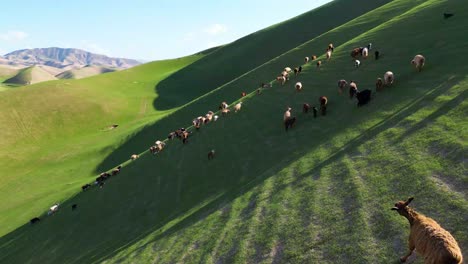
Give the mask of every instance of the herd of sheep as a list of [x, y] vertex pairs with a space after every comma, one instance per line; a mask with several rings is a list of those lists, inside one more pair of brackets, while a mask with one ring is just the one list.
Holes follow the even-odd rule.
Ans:
[[[410, 224], [409, 253], [399, 259], [404, 263], [414, 250], [423, 256], [426, 263], [432, 263], [459, 264], [463, 263], [461, 251], [456, 241], [450, 233], [444, 229], [434, 220], [416, 212], [407, 205], [414, 199], [410, 198], [406, 201], [401, 201], [395, 204], [392, 210], [396, 210], [399, 214], [407, 218]], [[345, 79], [338, 80], [338, 93], [342, 94], [348, 86], [350, 98], [357, 97], [359, 107], [369, 102], [371, 98], [371, 90], [367, 89], [359, 91], [356, 82], [352, 80], [348, 83]], [[184, 128], [179, 128], [169, 134], [166, 140], [162, 141], [158, 140], [149, 149], [150, 153], [156, 154], [162, 151], [166, 145], [165, 141], [177, 138], [181, 139], [184, 144], [188, 142], [188, 138], [192, 132]], [[351, 56], [354, 60], [355, 67], [358, 68], [361, 63], [358, 58], [366, 59], [369, 55], [369, 51], [373, 48], [371, 43], [364, 47], [354, 48], [351, 52]], [[195, 129], [200, 129], [201, 125], [207, 124], [218, 119], [214, 112], [210, 111], [203, 116], [200, 116], [193, 119], [192, 124]], [[386, 86], [391, 86], [394, 82], [395, 78], [393, 72], [388, 71], [384, 74], [383, 79], [377, 78], [375, 85], [377, 92], [382, 90]], [[297, 119], [291, 114], [292, 108], [288, 106], [283, 116], [283, 120], [286, 131], [292, 128]], [[102, 188], [105, 181], [108, 177], [118, 174], [121, 169], [121, 165], [110, 172], [101, 173], [94, 183]], [[293, 70], [289, 67], [285, 67], [279, 76], [276, 77], [276, 81], [283, 85], [290, 79], [290, 74]], [[417, 54], [411, 62], [419, 72], [423, 69], [425, 62], [424, 56]], [[319, 101], [321, 114], [326, 115], [328, 100], [327, 96], [320, 96]], [[224, 101], [219, 105], [219, 110], [223, 116], [230, 113], [229, 105]], [[322, 62], [317, 60], [317, 55], [303, 58], [306, 65], [311, 61], [316, 61], [317, 68], [321, 68]], [[311, 107], [315, 117], [317, 117], [317, 108], [306, 103], [303, 103], [303, 112], [307, 114]], [[333, 44], [329, 44], [326, 50], [325, 57], [328, 62], [331, 58], [334, 50]], [[240, 111], [243, 103], [240, 101], [233, 106], [232, 110], [236, 112]], [[303, 91], [303, 84], [297, 81], [294, 87], [297, 92]], [[299, 66], [293, 69], [295, 76], [301, 73], [303, 66]], [[215, 158], [215, 150], [210, 150], [207, 155], [209, 160]], [[268, 88], [272, 87], [271, 83], [265, 84], [263, 82], [257, 92], [259, 94], [261, 88]], [[55, 213], [58, 209], [58, 203], [49, 210], [50, 215]], [[40, 218], [36, 217], [30, 220], [31, 224], [39, 222]], [[91, 187], [91, 183], [82, 186], [83, 192]], [[139, 158], [139, 154], [134, 154], [130, 157], [133, 161]], [[374, 51], [375, 59], [378, 60], [380, 55], [378, 51]], [[73, 204], [72, 209], [76, 209], [77, 205]], [[242, 92], [242, 97], [246, 96], [246, 92]]]

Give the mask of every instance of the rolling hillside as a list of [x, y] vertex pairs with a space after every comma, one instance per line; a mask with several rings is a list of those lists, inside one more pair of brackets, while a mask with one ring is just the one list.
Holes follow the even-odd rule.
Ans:
[[[0, 109], [29, 109], [7, 115], [0, 123], [0, 131], [8, 132], [2, 139], [0, 149], [5, 171], [15, 173], [14, 177], [2, 177], [0, 188], [0, 221], [4, 234], [44, 211], [44, 205], [63, 200], [64, 196], [76, 193], [78, 186], [95, 178], [91, 174], [109, 169], [125, 162], [131, 154], [145, 151], [155, 140], [165, 138], [170, 131], [183, 126], [188, 127], [193, 118], [217, 107], [221, 101], [235, 102], [242, 91], [252, 92], [243, 100], [242, 109], [194, 131], [185, 146], [177, 140], [169, 142], [165, 150], [155, 156], [145, 152], [134, 162], [126, 163], [121, 173], [108, 181], [102, 189], [95, 188], [64, 201], [58, 213], [33, 226], [25, 224], [0, 238], [0, 263], [366, 263], [397, 263], [398, 257], [406, 253], [409, 228], [407, 221], [390, 209], [396, 201], [415, 196], [413, 206], [419, 211], [435, 219], [455, 236], [466, 258], [468, 254], [467, 201], [468, 174], [465, 168], [467, 150], [468, 106], [466, 101], [468, 82], [468, 67], [463, 60], [453, 59], [467, 55], [468, 18], [462, 15], [468, 8], [463, 0], [394, 0], [380, 7], [375, 6], [352, 20], [345, 18], [330, 28], [284, 47], [283, 43], [270, 42], [270, 48], [264, 49], [264, 39], [271, 33], [296, 36], [297, 20], [313, 17], [315, 11], [254, 34], [249, 43], [238, 41], [208, 54], [173, 62], [157, 62], [123, 71], [75, 81], [65, 80], [32, 86], [28, 90], [6, 91], [0, 99]], [[375, 79], [390, 69], [396, 76], [395, 84], [374, 95], [369, 105], [357, 109], [356, 101], [337, 93], [336, 81], [340, 79], [355, 80], [360, 89], [374, 89]], [[259, 83], [272, 81], [285, 66], [295, 67], [304, 63], [302, 58], [318, 53], [323, 67], [316, 68], [314, 62], [303, 66], [303, 72], [282, 86], [273, 81], [273, 87], [256, 94]], [[378, 61], [369, 56], [356, 70], [349, 54], [352, 48], [370, 44], [383, 55]], [[329, 97], [328, 114], [317, 118], [301, 113], [303, 102], [317, 105], [318, 96]], [[193, 79], [195, 72], [213, 72], [213, 67], [228, 57], [236, 57], [221, 77], [214, 72], [210, 79]], [[359, 1], [335, 1], [315, 12], [334, 11], [327, 16], [348, 13], [350, 4]], [[285, 132], [281, 120], [287, 106], [291, 106], [298, 121], [292, 130]], [[155, 103], [155, 107], [133, 124], [141, 98]], [[95, 128], [110, 123], [129, 124], [122, 130], [107, 132], [105, 140]], [[418, 73], [409, 62], [417, 54], [425, 54], [427, 61], [424, 71]], [[243, 50], [267, 52], [251, 61], [236, 52]], [[330, 61], [324, 61], [323, 50], [332, 41], [336, 48]], [[56, 97], [47, 97], [49, 108], [42, 101], [32, 104], [45, 89]], [[42, 118], [55, 109], [67, 109], [62, 118]], [[454, 17], [444, 21], [442, 14], [446, 10], [457, 10]], [[305, 90], [297, 94], [293, 88], [296, 81], [302, 81]], [[193, 81], [194, 89], [182, 94], [180, 87]], [[216, 158], [208, 162], [205, 156], [211, 148], [216, 150]], [[40, 157], [35, 163], [27, 163], [29, 156]], [[72, 203], [78, 204], [78, 211], [69, 210]], [[156, 88], [157, 95], [150, 95], [151, 88]]]
[[59, 74], [55, 76], [59, 79], [80, 79], [100, 74], [112, 72], [116, 71], [116, 69], [109, 68], [98, 66], [94, 66], [88, 65], [78, 69], [74, 69], [62, 72]]
[[58, 79], [52, 75], [48, 72], [38, 66], [32, 66], [30, 67], [24, 68], [18, 71], [18, 73], [14, 76], [4, 81], [4, 83], [8, 84], [23, 85], [28, 85], [46, 81], [54, 80]]

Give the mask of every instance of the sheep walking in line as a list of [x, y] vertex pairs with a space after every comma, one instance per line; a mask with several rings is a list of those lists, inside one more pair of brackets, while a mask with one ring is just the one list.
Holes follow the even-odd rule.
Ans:
[[289, 119], [290, 119], [291, 116], [291, 112], [289, 111], [293, 110], [289, 107], [288, 107], [283, 116], [283, 121], [285, 122]]
[[421, 55], [416, 55], [412, 61], [411, 62], [420, 73], [422, 69], [424, 67], [425, 61], [425, 57]]
[[242, 102], [237, 103], [234, 107], [234, 112], [236, 113], [241, 110]]
[[323, 62], [319, 61], [316, 63], [317, 68], [321, 68], [320, 67], [322, 63]]
[[280, 83], [282, 84], [280, 85], [284, 85], [286, 81], [286, 77], [282, 76], [279, 76], [275, 79]]
[[411, 197], [406, 201], [398, 201], [391, 210], [396, 210], [401, 215], [408, 219], [410, 225], [409, 246], [409, 252], [399, 260], [404, 263], [414, 250], [424, 258], [424, 264], [459, 264], [463, 263], [463, 257], [459, 246], [453, 236], [439, 225], [436, 221], [417, 212], [407, 205], [415, 198]]
[[352, 99], [358, 90], [357, 87], [357, 85], [352, 79], [349, 85], [349, 93], [350, 99]]
[[317, 58], [316, 54], [315, 56], [314, 54], [312, 57], [312, 60], [316, 60]]
[[331, 49], [330, 51], [329, 49], [326, 53], [326, 58], [328, 62], [331, 58], [332, 52]]
[[139, 157], [139, 155], [137, 154], [133, 154], [132, 156], [131, 154], [131, 159], [134, 160], [138, 159]]
[[366, 59], [368, 57], [369, 51], [367, 47], [365, 47], [362, 49], [362, 53], [361, 54], [364, 59]]
[[359, 68], [361, 63], [360, 61], [356, 59], [354, 62], [354, 64], [355, 68]]
[[354, 59], [358, 58], [361, 54], [361, 49], [359, 48], [354, 48], [351, 52], [351, 57]]
[[344, 90], [348, 84], [346, 80], [342, 79], [338, 81], [338, 90], [339, 94], [342, 94]]
[[284, 70], [285, 72], [289, 73], [293, 70], [289, 67], [285, 67]]
[[302, 91], [302, 87], [303, 89], [302, 84], [301, 82], [297, 82], [295, 85], [296, 91], [298, 91], [298, 92]]
[[376, 85], [376, 91], [381, 91], [383, 87], [383, 82], [381, 78], [377, 78]]
[[326, 112], [328, 100], [326, 96], [322, 96], [319, 98], [320, 108], [321, 112], [324, 117], [326, 114]]
[[214, 158], [215, 154], [215, 150], [211, 150], [208, 154], [207, 157], [208, 155], [208, 160], [210, 160]]
[[384, 75], [384, 82], [385, 86], [391, 86], [393, 84], [394, 80], [394, 76], [393, 72], [389, 71], [387, 71]]
[[305, 57], [304, 59], [305, 63], [308, 63], [310, 59], [309, 57]]
[[327, 51], [329, 51], [333, 52], [334, 51], [334, 47], [333, 43], [330, 43], [327, 48]]
[[308, 112], [311, 107], [308, 103], [304, 103], [303, 106], [303, 113], [308, 113]]

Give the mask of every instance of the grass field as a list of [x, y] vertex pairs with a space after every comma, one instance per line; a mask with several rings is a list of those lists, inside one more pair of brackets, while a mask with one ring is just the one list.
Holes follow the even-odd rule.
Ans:
[[[414, 196], [413, 206], [419, 211], [435, 219], [455, 236], [466, 258], [468, 254], [468, 204], [467, 200], [468, 176], [465, 168], [467, 149], [467, 108], [468, 66], [460, 58], [467, 55], [468, 17], [456, 15], [448, 20], [441, 18], [444, 11], [456, 10], [456, 14], [468, 11], [465, 1], [434, 1], [395, 0], [362, 16], [302, 42], [239, 74], [233, 71], [233, 78], [221, 82], [207, 80], [206, 87], [189, 93], [176, 100], [175, 94], [166, 101], [169, 111], [161, 113], [149, 106], [151, 113], [131, 123], [136, 113], [121, 114], [123, 110], [135, 109], [138, 96], [124, 92], [131, 88], [114, 90], [117, 83], [125, 85], [148, 78], [150, 66], [145, 65], [125, 71], [71, 82], [76, 88], [66, 92], [95, 87], [109, 87], [95, 90], [92, 97], [70, 97], [72, 101], [87, 102], [98, 110], [80, 109], [64, 113], [75, 117], [61, 126], [42, 120], [32, 120], [25, 124], [40, 124], [33, 133], [27, 132], [27, 125], [21, 123], [12, 137], [3, 137], [2, 156], [11, 157], [0, 165], [16, 175], [2, 178], [0, 211], [3, 233], [21, 226], [0, 239], [0, 263], [7, 263], [387, 263], [397, 263], [398, 257], [405, 253], [409, 226], [406, 220], [390, 209], [396, 201]], [[93, 189], [66, 201], [57, 215], [45, 218], [37, 226], [20, 225], [40, 212], [43, 204], [49, 204], [75, 193], [77, 187], [95, 171], [107, 170], [127, 160], [130, 154], [143, 152], [154, 140], [163, 138], [173, 129], [188, 125], [194, 117], [216, 109], [221, 101], [234, 102], [242, 91], [254, 91], [260, 82], [270, 81], [286, 66], [294, 67], [303, 63], [303, 58], [324, 49], [330, 41], [337, 47], [331, 60], [318, 69], [312, 64], [306, 65], [301, 75], [294, 77], [283, 87], [277, 84], [258, 95], [254, 93], [243, 99], [242, 110], [203, 127], [194, 133], [186, 146], [177, 141], [169, 142], [167, 148], [156, 156], [145, 153], [137, 160], [126, 165], [121, 174], [109, 180], [103, 189]], [[370, 105], [360, 108], [345, 95], [338, 95], [336, 84], [338, 79], [356, 80], [360, 89], [374, 89], [375, 79], [388, 70], [394, 71], [396, 79], [394, 85], [374, 95]], [[381, 52], [382, 58], [377, 61], [371, 56], [356, 70], [349, 55], [350, 49], [370, 43]], [[48, 145], [27, 156], [49, 160], [41, 179], [27, 177], [38, 165], [19, 161], [37, 141]], [[316, 105], [321, 94], [329, 97], [328, 115], [316, 118], [300, 113], [304, 101]], [[1, 109], [14, 109], [21, 101], [11, 99], [31, 96], [30, 103], [39, 97], [20, 89], [0, 98]], [[103, 136], [92, 130], [102, 123], [129, 123], [119, 135]], [[227, 47], [222, 47], [174, 74], [163, 82], [175, 82], [174, 76], [199, 70], [200, 65]], [[296, 126], [286, 134], [282, 125], [282, 115], [289, 105], [298, 119]], [[65, 80], [32, 86], [33, 92], [59, 93], [50, 84], [65, 87]], [[419, 74], [409, 62], [418, 53], [426, 55], [427, 64]], [[106, 96], [118, 105], [111, 112], [123, 116], [112, 119], [100, 103]], [[31, 116], [42, 117], [51, 111], [39, 103], [31, 106]], [[65, 144], [68, 138], [88, 150], [76, 150], [76, 158], [64, 158], [73, 146]], [[210, 149], [216, 149], [216, 159], [207, 162], [206, 155]], [[296, 81], [303, 82], [304, 92], [296, 93], [293, 87]], [[164, 102], [164, 93], [154, 95], [148, 100]], [[95, 118], [80, 117], [80, 113], [96, 112]], [[32, 186], [38, 186], [36, 196], [28, 196]], [[55, 133], [53, 144], [46, 140], [50, 133]], [[77, 202], [79, 209], [73, 212], [68, 207]], [[102, 151], [111, 141], [120, 143]], [[88, 124], [83, 130], [73, 122]], [[25, 174], [16, 174], [21, 163]], [[0, 131], [10, 131], [11, 123], [9, 127], [0, 127]], [[64, 131], [54, 131], [48, 128], [61, 127]], [[115, 83], [104, 86], [109, 79]], [[66, 162], [52, 166], [61, 159]], [[351, 1], [337, 1], [337, 5]]]

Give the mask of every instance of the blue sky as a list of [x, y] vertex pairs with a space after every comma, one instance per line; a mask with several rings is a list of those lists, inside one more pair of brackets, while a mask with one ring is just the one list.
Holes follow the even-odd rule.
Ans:
[[16, 49], [52, 47], [78, 48], [110, 56], [149, 60], [157, 60], [185, 56], [215, 46], [228, 43], [258, 30], [301, 14], [331, 1], [329, 0], [302, 0], [290, 1], [268, 0], [235, 0], [167, 1], [131, 0], [127, 1], [107, 0], [81, 1], [47, 0], [37, 1], [31, 0], [5, 1], [2, 5], [0, 29], [0, 54], [3, 55]]

